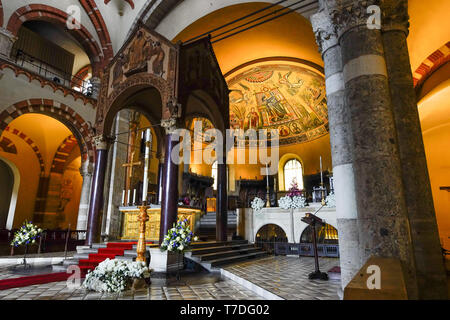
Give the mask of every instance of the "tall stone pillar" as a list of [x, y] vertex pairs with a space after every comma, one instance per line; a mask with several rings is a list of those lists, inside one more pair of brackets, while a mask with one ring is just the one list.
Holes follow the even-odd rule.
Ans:
[[105, 177], [107, 162], [108, 141], [104, 135], [94, 137], [94, 140], [96, 148], [96, 155], [95, 166], [91, 189], [91, 199], [89, 208], [87, 230], [86, 245], [92, 245], [92, 243], [99, 241], [100, 229], [99, 218], [103, 203], [103, 197]]
[[[360, 259], [356, 264], [363, 265], [371, 256], [386, 257], [394, 257], [400, 259], [404, 270], [405, 281], [409, 298], [414, 299], [418, 298], [416, 271], [412, 242], [403, 186], [395, 123], [391, 108], [391, 99], [381, 30], [368, 27], [371, 15], [367, 7], [378, 4], [379, 0], [337, 0], [329, 1], [321, 0], [321, 9], [329, 18], [341, 49], [342, 75], [344, 86], [344, 101], [343, 112], [350, 113], [346, 121], [350, 121], [351, 135], [351, 145], [357, 217], [359, 252]], [[330, 129], [331, 135], [335, 135], [334, 129]]]
[[384, 0], [381, 9], [383, 14], [382, 27], [382, 37], [384, 46], [393, 111], [397, 132], [398, 147], [400, 156], [403, 182], [416, 264], [419, 293], [419, 299], [447, 299], [447, 282], [440, 244], [436, 219], [420, 123], [407, 44], [407, 38], [409, 30], [408, 0]]
[[163, 172], [163, 179], [162, 198], [161, 209], [160, 232], [160, 243], [162, 243], [164, 237], [170, 228], [172, 228], [173, 224], [177, 222], [178, 208], [178, 165], [171, 160], [171, 154], [174, 147], [178, 142], [172, 139], [172, 134], [176, 129], [176, 121], [173, 117], [162, 121], [162, 125], [166, 130], [166, 139], [165, 158]]
[[93, 170], [93, 165], [87, 160], [82, 163], [80, 170], [80, 173], [83, 179], [81, 193], [79, 208], [77, 223], [77, 230], [86, 230], [87, 226], [88, 214], [89, 203], [90, 197], [90, 192], [92, 180]]
[[227, 201], [227, 171], [226, 158], [225, 156], [221, 163], [218, 164], [217, 187], [216, 228], [216, 241], [227, 241], [228, 204]]
[[343, 290], [362, 266], [359, 257], [359, 251], [356, 198], [354, 175], [352, 147], [353, 142], [350, 113], [345, 104], [344, 93], [345, 86], [343, 78], [343, 71], [341, 49], [331, 20], [326, 11], [322, 10], [310, 17], [322, 57], [324, 61], [326, 83], [328, 114], [330, 129], [330, 140], [332, 156], [333, 172], [335, 184], [334, 188], [336, 196], [337, 227], [339, 234], [339, 245], [342, 289]]

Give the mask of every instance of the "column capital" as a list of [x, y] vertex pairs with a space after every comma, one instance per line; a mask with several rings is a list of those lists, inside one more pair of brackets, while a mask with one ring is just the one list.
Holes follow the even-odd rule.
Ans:
[[409, 24], [408, 4], [407, 0], [383, 0], [381, 5], [382, 19], [382, 29], [384, 32], [391, 31], [403, 31], [408, 37], [410, 22]]
[[171, 117], [167, 119], [162, 119], [161, 121], [161, 125], [165, 130], [167, 135], [174, 133], [175, 130], [177, 130], [177, 118], [172, 116], [173, 117]]
[[93, 138], [93, 141], [96, 149], [99, 150], [106, 150], [111, 142], [114, 140], [112, 137], [107, 137], [104, 135], [98, 135]]
[[339, 44], [337, 32], [336, 28], [332, 23], [330, 15], [327, 11], [323, 9], [310, 17], [311, 21], [316, 40], [319, 47], [319, 51], [322, 55], [330, 48], [335, 46]]

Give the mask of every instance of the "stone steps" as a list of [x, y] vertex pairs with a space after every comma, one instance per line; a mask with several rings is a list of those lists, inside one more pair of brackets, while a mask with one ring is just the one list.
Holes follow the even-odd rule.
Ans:
[[249, 244], [247, 240], [236, 240], [238, 241], [216, 242], [206, 242], [200, 247], [193, 246], [192, 251], [185, 253], [185, 257], [199, 264], [207, 270], [211, 272], [216, 272], [220, 271], [219, 267], [230, 264], [266, 256], [268, 254], [261, 249], [256, 247], [252, 244]]

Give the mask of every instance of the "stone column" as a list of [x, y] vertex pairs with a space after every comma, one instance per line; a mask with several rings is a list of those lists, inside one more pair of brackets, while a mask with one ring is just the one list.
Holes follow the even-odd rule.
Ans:
[[160, 232], [160, 244], [170, 228], [172, 228], [173, 224], [177, 222], [178, 208], [178, 165], [171, 160], [171, 154], [174, 147], [178, 142], [172, 139], [172, 134], [176, 129], [176, 121], [174, 118], [162, 121], [162, 125], [166, 130], [166, 139], [165, 158], [163, 172], [163, 179], [162, 198], [161, 209]]
[[161, 190], [163, 183], [163, 175], [164, 163], [164, 159], [161, 159], [159, 164], [158, 171], [158, 181], [157, 185], [158, 185], [157, 189], [156, 200], [156, 204], [161, 204], [161, 197], [162, 193]]
[[227, 172], [226, 157], [223, 157], [222, 163], [218, 163], [217, 189], [216, 224], [216, 241], [227, 241], [227, 228], [228, 214], [227, 191]]
[[416, 264], [419, 293], [419, 299], [447, 299], [447, 283], [433, 201], [417, 105], [407, 43], [407, 39], [409, 27], [408, 4], [407, 0], [384, 0], [382, 7], [383, 18], [382, 23], [382, 32], [392, 103], [392, 109], [397, 130], [398, 147], [400, 156], [403, 182]]
[[82, 165], [80, 169], [80, 173], [83, 179], [79, 208], [77, 224], [77, 230], [86, 230], [87, 226], [88, 212], [90, 196], [90, 192], [92, 180], [93, 166], [88, 159], [82, 163]]
[[4, 59], [10, 60], [10, 56], [13, 44], [17, 39], [11, 32], [4, 28], [0, 27], [0, 57]]
[[89, 208], [87, 230], [86, 245], [92, 245], [92, 243], [99, 241], [99, 226], [99, 217], [103, 202], [103, 198], [105, 175], [107, 163], [108, 143], [106, 137], [102, 135], [94, 137], [96, 149], [96, 155], [95, 166], [91, 190], [91, 199]]
[[362, 266], [359, 257], [359, 251], [356, 198], [353, 162], [352, 145], [353, 141], [350, 114], [349, 110], [345, 105], [344, 92], [345, 86], [343, 78], [343, 74], [341, 48], [338, 42], [337, 36], [328, 13], [323, 9], [311, 17], [312, 24], [324, 63], [327, 97], [328, 114], [330, 129], [330, 138], [336, 199], [337, 227], [339, 235], [339, 246], [342, 290], [345, 288]]
[[329, 15], [341, 49], [344, 90], [344, 110], [349, 113], [351, 128], [354, 183], [357, 213], [358, 239], [360, 252], [358, 264], [363, 265], [371, 256], [399, 258], [402, 263], [407, 291], [410, 299], [418, 298], [417, 287], [416, 269], [402, 180], [400, 160], [397, 145], [397, 134], [391, 107], [391, 100], [381, 30], [368, 27], [369, 18], [368, 7], [377, 4], [379, 0], [337, 0], [329, 1], [321, 0], [321, 8]]

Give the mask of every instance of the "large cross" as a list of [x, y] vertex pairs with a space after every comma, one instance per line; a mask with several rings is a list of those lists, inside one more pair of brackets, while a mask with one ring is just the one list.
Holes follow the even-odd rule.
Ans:
[[133, 168], [135, 166], [140, 166], [142, 164], [141, 161], [135, 162], [133, 162], [135, 152], [133, 151], [131, 154], [131, 159], [130, 163], [123, 164], [122, 167], [126, 167], [129, 174], [128, 176], [131, 180], [132, 176]]

